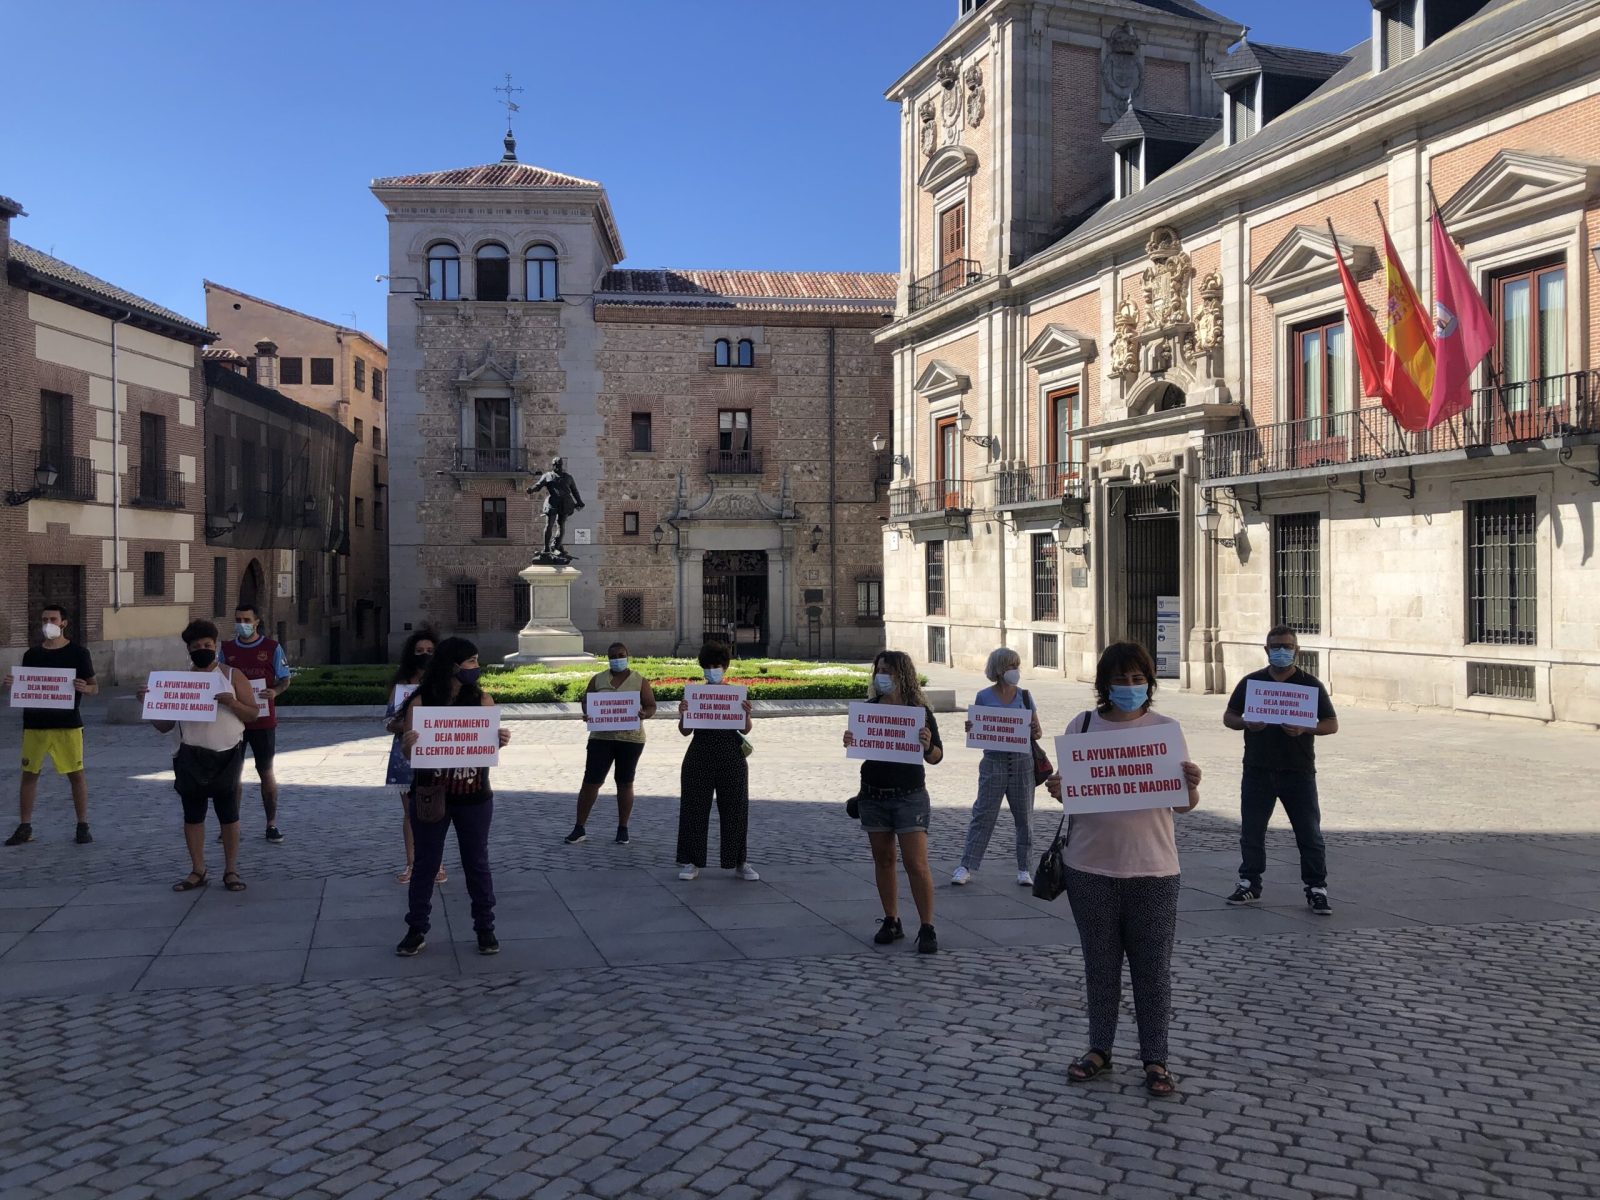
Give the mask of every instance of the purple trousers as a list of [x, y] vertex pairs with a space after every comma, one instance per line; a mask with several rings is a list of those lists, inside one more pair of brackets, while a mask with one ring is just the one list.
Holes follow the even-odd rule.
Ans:
[[493, 814], [493, 798], [487, 798], [479, 803], [449, 804], [446, 819], [433, 823], [423, 823], [410, 816], [415, 848], [412, 876], [409, 886], [407, 925], [424, 933], [430, 929], [431, 901], [435, 878], [443, 859], [447, 833], [452, 824], [455, 829], [466, 886], [470, 897], [473, 927], [478, 932], [493, 931], [495, 901], [488, 852], [488, 837]]

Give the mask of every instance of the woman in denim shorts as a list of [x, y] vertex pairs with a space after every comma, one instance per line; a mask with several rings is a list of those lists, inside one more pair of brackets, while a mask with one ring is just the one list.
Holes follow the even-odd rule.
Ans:
[[[863, 760], [858, 801], [860, 822], [869, 837], [874, 861], [876, 882], [884, 912], [874, 942], [882, 946], [905, 938], [898, 912], [898, 888], [895, 870], [897, 844], [921, 923], [915, 943], [918, 953], [937, 953], [937, 940], [933, 924], [934, 888], [927, 848], [930, 807], [923, 765], [872, 760]], [[915, 665], [904, 652], [882, 651], [875, 660], [870, 702], [924, 708], [927, 722], [921, 732], [924, 763], [931, 765], [941, 762], [943, 750], [935, 717], [921, 690]], [[843, 737], [846, 748], [853, 744], [854, 737], [847, 729]]]

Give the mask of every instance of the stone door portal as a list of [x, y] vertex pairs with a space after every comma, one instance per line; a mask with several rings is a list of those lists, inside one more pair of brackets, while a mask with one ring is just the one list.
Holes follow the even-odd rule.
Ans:
[[707, 551], [703, 563], [703, 633], [706, 638], [722, 640], [732, 646], [736, 656], [761, 656], [767, 653], [768, 629], [768, 557], [766, 551]]
[[1177, 490], [1173, 484], [1164, 482], [1120, 489], [1124, 520], [1126, 579], [1126, 607], [1122, 624], [1127, 639], [1139, 642], [1154, 656], [1156, 649], [1157, 619], [1157, 597], [1180, 595], [1180, 535]]

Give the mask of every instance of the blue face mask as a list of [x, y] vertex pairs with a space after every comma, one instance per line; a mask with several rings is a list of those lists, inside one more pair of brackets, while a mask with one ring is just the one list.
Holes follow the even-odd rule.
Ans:
[[244, 640], [251, 640], [254, 634], [254, 627], [252, 623], [242, 621], [236, 623], [236, 632], [239, 639]]
[[1273, 648], [1267, 651], [1269, 663], [1273, 668], [1284, 669], [1294, 664], [1296, 657], [1296, 650]]
[[1109, 690], [1109, 699], [1112, 705], [1120, 711], [1126, 713], [1136, 712], [1145, 705], [1149, 697], [1149, 685], [1110, 685]]
[[894, 680], [892, 675], [885, 673], [876, 673], [873, 678], [873, 685], [876, 692], [881, 695], [891, 693], [894, 689]]
[[629, 668], [629, 659], [625, 657], [619, 658], [610, 658], [609, 665], [611, 671], [618, 673], [626, 672]]
[[720, 684], [724, 676], [724, 668], [705, 668], [704, 673], [707, 683], [712, 684]]
[[481, 675], [481, 668], [463, 668], [458, 669], [457, 677], [463, 685], [469, 685], [477, 683]]

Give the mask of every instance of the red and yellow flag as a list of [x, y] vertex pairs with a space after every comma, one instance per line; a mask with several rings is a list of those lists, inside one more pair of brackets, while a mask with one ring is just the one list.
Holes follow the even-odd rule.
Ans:
[[1435, 370], [1435, 345], [1431, 323], [1396, 251], [1384, 223], [1384, 242], [1387, 272], [1387, 291], [1386, 340], [1388, 352], [1384, 370], [1384, 402], [1401, 427], [1409, 431], [1420, 431], [1428, 428]]

